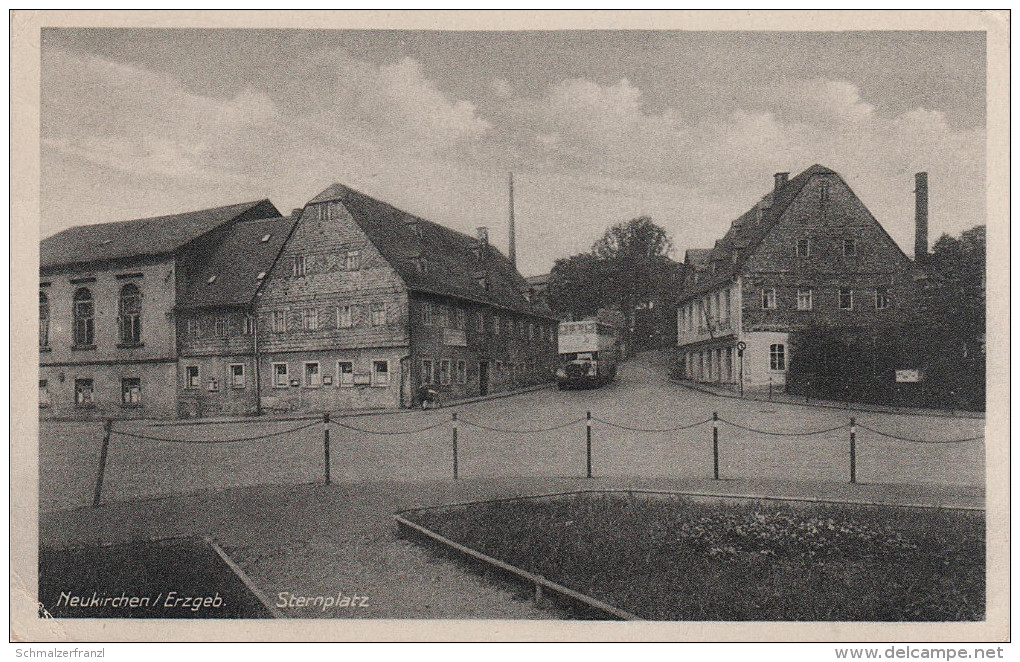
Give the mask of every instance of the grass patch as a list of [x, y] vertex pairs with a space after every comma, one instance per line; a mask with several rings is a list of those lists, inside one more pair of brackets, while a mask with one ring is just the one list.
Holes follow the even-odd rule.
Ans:
[[410, 514], [414, 521], [466, 546], [651, 620], [916, 621], [982, 621], [985, 610], [984, 514], [980, 513], [838, 505], [779, 505], [761, 502], [709, 503], [682, 498], [658, 498], [587, 494], [543, 499], [494, 502]]
[[209, 546], [200, 540], [187, 538], [68, 549], [41, 548], [39, 555], [39, 592], [40, 612], [59, 618], [270, 618], [271, 614]]

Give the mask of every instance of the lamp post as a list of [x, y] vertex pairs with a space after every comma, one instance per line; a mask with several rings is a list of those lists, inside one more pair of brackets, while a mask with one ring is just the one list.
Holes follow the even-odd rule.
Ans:
[[744, 374], [743, 367], [743, 359], [744, 351], [746, 348], [746, 343], [740, 340], [737, 344], [737, 349], [739, 365], [739, 387], [740, 397], [743, 398], [743, 389], [744, 391], [743, 378]]

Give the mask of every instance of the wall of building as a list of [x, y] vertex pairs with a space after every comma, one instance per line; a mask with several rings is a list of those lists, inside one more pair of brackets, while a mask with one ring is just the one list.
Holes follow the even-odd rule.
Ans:
[[[40, 292], [45, 293], [49, 302], [49, 342], [46, 348], [40, 347], [40, 365], [48, 366], [126, 361], [138, 361], [173, 358], [176, 351], [172, 312], [176, 295], [173, 258], [111, 263], [85, 271], [53, 271], [40, 275]], [[135, 285], [141, 293], [141, 344], [130, 346], [123, 344], [119, 334], [119, 299], [122, 288], [129, 283]], [[92, 347], [74, 348], [72, 298], [80, 288], [87, 288], [92, 295], [94, 310], [94, 341]]]
[[[556, 321], [550, 320], [454, 299], [416, 294], [411, 298], [412, 380], [415, 395], [422, 384], [423, 360], [433, 360], [437, 383], [431, 385], [445, 401], [477, 396], [481, 393], [481, 362], [487, 365], [489, 393], [501, 392], [551, 381], [554, 377], [557, 360]], [[439, 376], [443, 360], [450, 360], [451, 374], [450, 384], [442, 384]], [[459, 359], [466, 362], [466, 380], [461, 384], [456, 377], [456, 364]], [[464, 311], [464, 325], [460, 325], [456, 310]], [[478, 314], [483, 318], [483, 331], [478, 328]], [[425, 312], [425, 307], [431, 307], [431, 324]], [[524, 321], [523, 334], [520, 323]]]
[[[782, 331], [815, 323], [824, 323], [839, 326], [865, 326], [908, 319], [913, 313], [916, 302], [914, 273], [912, 264], [843, 181], [836, 174], [812, 178], [744, 267], [743, 313], [745, 330]], [[812, 311], [797, 310], [798, 288], [812, 288]], [[840, 287], [853, 290], [853, 310], [840, 310], [838, 303]], [[762, 288], [775, 289], [776, 309], [763, 311], [761, 304]], [[875, 291], [881, 287], [889, 289], [889, 307], [883, 310], [875, 309]], [[809, 239], [811, 253], [806, 257], [797, 257], [797, 239]], [[843, 256], [843, 239], [854, 239], [855, 255]], [[823, 201], [822, 186], [827, 186], [827, 199]]]
[[[297, 352], [274, 352], [261, 355], [261, 387], [263, 408], [269, 411], [310, 412], [387, 408], [401, 407], [401, 399], [408, 387], [404, 380], [401, 361], [407, 357], [407, 348], [367, 348], [343, 350], [305, 350]], [[340, 361], [353, 363], [354, 384], [344, 384], [337, 365]], [[373, 372], [373, 361], [387, 361], [389, 378], [384, 385]], [[286, 386], [276, 384], [274, 364], [287, 364], [288, 377]], [[306, 379], [305, 368], [308, 363], [318, 363], [318, 379], [311, 384]]]
[[738, 283], [726, 283], [717, 288], [681, 303], [677, 311], [677, 323], [678, 345], [685, 345], [707, 341], [724, 336], [736, 334], [741, 327], [741, 289]]
[[[173, 418], [176, 414], [176, 395], [174, 386], [176, 379], [176, 363], [168, 361], [106, 364], [83, 364], [40, 367], [40, 419], [55, 419], [95, 420], [106, 418]], [[75, 386], [78, 379], [92, 379], [93, 395], [91, 404], [76, 405]], [[125, 403], [122, 394], [123, 379], [140, 379], [140, 397], [136, 403]]]
[[[197, 418], [209, 416], [237, 416], [254, 414], [257, 410], [256, 383], [253, 358], [250, 354], [242, 355], [198, 356], [182, 356], [177, 367], [177, 389], [178, 415], [182, 418]], [[231, 379], [231, 365], [243, 365], [243, 385]], [[193, 387], [189, 382], [188, 367], [198, 367], [198, 385]]]

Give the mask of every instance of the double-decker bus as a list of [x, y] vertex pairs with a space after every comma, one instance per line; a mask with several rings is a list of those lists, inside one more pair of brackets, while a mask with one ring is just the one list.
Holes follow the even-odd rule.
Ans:
[[580, 386], [598, 386], [616, 379], [619, 356], [619, 343], [616, 329], [612, 326], [591, 319], [575, 322], [560, 323], [558, 338], [558, 351], [560, 359], [560, 365], [557, 371], [557, 382], [560, 390]]

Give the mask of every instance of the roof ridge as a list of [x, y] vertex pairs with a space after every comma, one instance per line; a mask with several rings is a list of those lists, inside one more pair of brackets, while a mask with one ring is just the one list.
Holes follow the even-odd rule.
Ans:
[[42, 240], [45, 241], [62, 233], [71, 230], [83, 228], [96, 228], [116, 226], [121, 224], [138, 223], [189, 215], [194, 214], [219, 211], [235, 207], [253, 207], [265, 202], [269, 202], [269, 198], [263, 198], [258, 200], [212, 207], [153, 216], [95, 223], [67, 227], [55, 234]]

